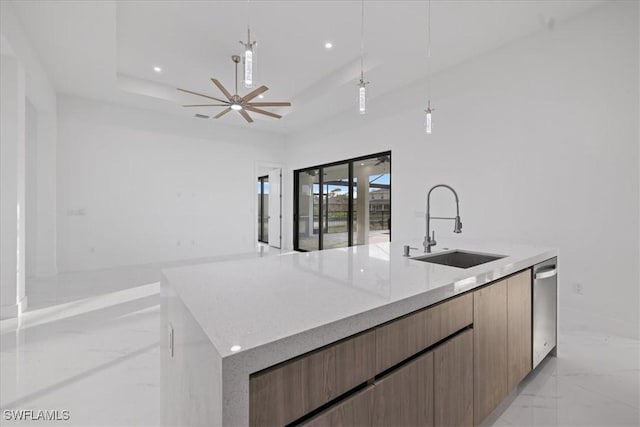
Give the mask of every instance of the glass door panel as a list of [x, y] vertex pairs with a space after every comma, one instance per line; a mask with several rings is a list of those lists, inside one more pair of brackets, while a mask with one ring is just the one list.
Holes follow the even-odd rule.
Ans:
[[298, 194], [297, 219], [298, 247], [296, 249], [310, 251], [319, 249], [320, 229], [320, 169], [311, 169], [298, 172], [298, 187], [296, 190]]
[[352, 241], [354, 245], [386, 242], [390, 241], [391, 210], [390, 173], [390, 156], [384, 155], [353, 162], [353, 180], [354, 184], [353, 193], [353, 234]]
[[323, 168], [323, 210], [322, 214], [323, 230], [323, 249], [328, 249], [348, 246], [349, 206], [349, 166], [347, 162], [339, 165]]

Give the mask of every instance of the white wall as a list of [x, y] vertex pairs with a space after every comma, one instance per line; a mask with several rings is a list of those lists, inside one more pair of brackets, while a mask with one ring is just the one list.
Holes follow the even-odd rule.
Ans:
[[29, 273], [41, 276], [55, 275], [57, 271], [56, 260], [56, 106], [56, 96], [55, 91], [31, 44], [14, 12], [11, 3], [2, 1], [0, 5], [0, 37], [2, 54], [15, 57], [25, 72], [25, 96], [34, 108], [31, 113], [37, 124], [35, 129], [31, 125], [28, 130], [31, 134], [31, 153], [35, 152], [37, 163], [29, 169], [31, 175], [27, 179], [31, 181], [31, 194], [28, 188], [26, 196], [34, 210], [27, 206], [25, 229], [32, 240], [29, 249], [31, 258]]
[[275, 163], [283, 157], [283, 138], [276, 134], [262, 133], [195, 118], [182, 118], [73, 97], [61, 96], [58, 105], [58, 258], [60, 271], [79, 270], [213, 256], [247, 252], [255, 249], [256, 195], [255, 175], [257, 162]]
[[14, 56], [2, 54], [0, 58], [0, 206], [0, 276], [0, 318], [14, 317], [21, 312], [21, 305], [25, 305], [25, 176], [25, 72], [19, 60]]
[[[397, 93], [371, 100], [368, 114], [361, 118], [354, 109], [315, 129], [289, 137], [284, 207], [288, 207], [284, 225], [288, 247], [292, 241], [292, 170], [299, 168], [392, 149], [392, 228], [394, 241], [423, 238], [426, 194], [431, 186], [443, 182], [451, 185], [460, 193], [463, 233], [460, 237], [556, 246], [560, 248], [562, 327], [584, 327], [631, 336], [638, 336], [639, 265], [638, 98], [638, 2], [611, 2], [549, 30], [510, 44], [433, 76], [434, 135], [423, 134], [423, 113], [426, 91], [424, 82], [413, 83]], [[454, 207], [450, 195], [443, 192], [433, 200], [436, 215], [449, 214]], [[437, 236], [453, 237], [452, 224], [434, 222]]]
[[33, 277], [37, 275], [38, 222], [37, 213], [38, 198], [37, 179], [37, 161], [38, 157], [37, 148], [37, 111], [31, 102], [27, 101], [26, 106], [25, 129], [25, 222], [27, 226], [25, 230], [25, 265], [26, 277]]

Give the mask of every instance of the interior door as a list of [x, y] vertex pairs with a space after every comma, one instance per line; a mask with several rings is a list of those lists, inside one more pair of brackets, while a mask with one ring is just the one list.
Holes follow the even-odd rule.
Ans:
[[268, 229], [269, 241], [269, 245], [277, 248], [281, 248], [281, 195], [282, 181], [281, 168], [270, 170], [269, 176]]

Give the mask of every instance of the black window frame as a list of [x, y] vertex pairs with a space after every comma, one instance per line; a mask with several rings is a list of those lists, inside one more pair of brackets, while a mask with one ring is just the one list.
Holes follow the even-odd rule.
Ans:
[[[293, 246], [295, 251], [302, 252], [310, 252], [307, 250], [299, 248], [299, 238], [298, 234], [299, 228], [298, 218], [299, 200], [299, 175], [305, 172], [318, 169], [319, 173], [319, 194], [318, 209], [319, 213], [318, 250], [323, 250], [324, 230], [323, 231], [322, 219], [324, 196], [324, 168], [348, 164], [348, 212], [347, 219], [348, 247], [354, 246], [353, 241], [353, 205], [354, 171], [353, 166], [355, 162], [386, 156], [389, 156], [389, 218], [391, 218], [392, 206], [392, 151], [386, 151], [318, 165], [306, 167], [294, 170], [293, 191]], [[391, 221], [389, 221], [389, 240], [391, 241], [392, 232]], [[311, 215], [313, 220], [313, 211]]]

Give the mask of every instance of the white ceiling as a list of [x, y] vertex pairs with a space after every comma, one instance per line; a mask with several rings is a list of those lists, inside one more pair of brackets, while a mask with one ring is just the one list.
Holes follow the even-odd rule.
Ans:
[[[253, 114], [256, 123], [248, 124], [237, 114], [228, 114], [217, 121], [228, 124], [289, 133], [320, 122], [340, 112], [357, 115], [356, 99], [359, 76], [360, 34], [360, 1], [132, 1], [23, 1], [12, 2], [15, 11], [58, 92], [105, 100], [185, 116], [197, 113], [212, 115], [220, 108], [184, 109], [180, 103], [200, 103], [205, 99], [177, 93], [176, 86], [216, 96], [221, 95], [208, 78], [215, 77], [232, 89], [234, 78], [231, 55], [240, 53], [240, 40], [245, 38], [248, 19], [258, 44], [258, 83], [268, 86], [264, 101], [292, 101], [292, 108], [271, 109], [286, 116], [276, 120]], [[602, 2], [581, 0], [543, 1], [511, 0], [434, 0], [432, 4], [432, 71], [437, 72], [499, 46], [545, 28], [544, 23], [552, 18], [557, 24]], [[369, 95], [372, 99], [399, 88], [425, 76], [427, 1], [367, 1], [365, 5], [365, 78], [370, 81]], [[331, 41], [335, 47], [329, 51], [324, 48], [325, 41]], [[156, 64], [164, 69], [160, 75], [152, 70]], [[241, 95], [249, 90], [239, 87]]]

